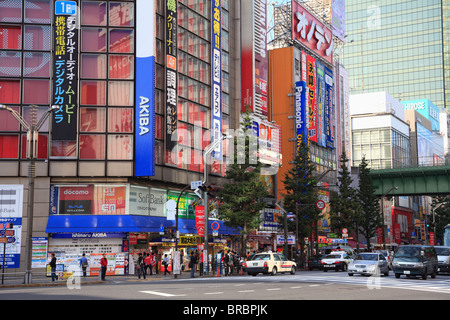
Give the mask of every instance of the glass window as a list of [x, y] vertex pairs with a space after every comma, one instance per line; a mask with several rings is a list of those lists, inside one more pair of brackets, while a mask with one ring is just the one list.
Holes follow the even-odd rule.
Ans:
[[25, 22], [28, 23], [51, 24], [50, 15], [52, 13], [50, 0], [25, 0]]
[[[37, 149], [36, 158], [39, 159], [47, 159], [48, 157], [48, 135], [43, 135], [39, 134], [38, 137]], [[21, 158], [26, 160], [27, 156], [27, 135], [23, 134], [25, 135], [22, 135], [22, 142], [21, 146], [22, 150], [21, 151]]]
[[109, 108], [108, 113], [108, 132], [121, 133], [129, 133], [133, 132], [133, 109], [129, 108]]
[[111, 29], [110, 31], [109, 48], [110, 52], [117, 52], [130, 53], [134, 52], [134, 30], [126, 29]]
[[22, 0], [2, 0], [4, 1], [0, 1], [0, 22], [21, 22], [22, 20]]
[[47, 80], [23, 79], [23, 104], [34, 104], [49, 105], [50, 83], [51, 81]]
[[4, 104], [19, 104], [20, 102], [20, 80], [4, 80], [0, 79], [0, 101]]
[[106, 139], [104, 135], [80, 135], [80, 159], [87, 160], [100, 160], [105, 159], [105, 141]]
[[130, 55], [109, 55], [109, 78], [118, 79], [134, 79], [134, 56]]
[[0, 25], [0, 49], [21, 49], [21, 34], [22, 36], [21, 26], [4, 25]]
[[51, 156], [57, 158], [61, 157], [70, 158], [75, 158], [77, 149], [76, 145], [76, 141], [51, 141]]
[[108, 141], [107, 150], [108, 148], [107, 157], [110, 160], [131, 160], [133, 156], [133, 137], [130, 135], [108, 135]]
[[7, 77], [20, 77], [21, 75], [21, 56], [22, 58], [21, 52], [1, 52], [0, 61], [0, 76]]
[[106, 28], [83, 28], [81, 34], [81, 51], [100, 52], [106, 52]]
[[81, 11], [81, 21], [83, 25], [94, 25], [105, 26], [107, 22], [106, 15], [107, 7], [105, 1], [83, 1]]
[[[33, 120], [33, 108], [28, 106], [24, 106], [23, 109], [23, 117], [28, 124], [31, 124]], [[49, 107], [37, 107], [35, 113], [36, 111], [36, 117], [35, 117], [37, 120], [41, 118], [47, 112], [48, 108]], [[49, 130], [49, 125], [48, 127], [49, 120], [47, 120], [42, 126], [40, 130], [40, 132], [48, 132]], [[24, 128], [21, 129], [24, 130]]]
[[80, 108], [80, 132], [106, 132], [106, 108]]
[[108, 99], [109, 105], [118, 106], [134, 106], [134, 93], [133, 89], [134, 87], [134, 82], [114, 81], [110, 81], [109, 84], [108, 95]]
[[106, 68], [107, 70], [106, 61], [106, 55], [100, 54], [81, 54], [81, 78], [89, 78], [102, 79], [106, 78]]
[[130, 2], [111, 2], [110, 5], [109, 18], [109, 22], [111, 26], [121, 26], [126, 27], [126, 26], [130, 27], [134, 26], [134, 4]]
[[19, 135], [0, 135], [0, 158], [3, 159], [17, 159], [18, 157], [18, 152], [19, 146], [18, 148], [19, 140]]
[[[0, 125], [1, 131], [19, 131], [19, 123], [10, 112], [2, 111], [0, 118]], [[20, 107], [10, 107], [15, 111], [20, 113], [19, 108]]]
[[81, 86], [80, 103], [83, 105], [106, 105], [106, 85], [105, 81], [81, 81]]
[[25, 27], [24, 44], [24, 50], [40, 50], [51, 51], [51, 37], [50, 26], [46, 26], [26, 25]]
[[44, 77], [48, 78], [50, 75], [50, 54], [48, 53], [28, 52], [24, 52], [24, 76], [29, 77]]

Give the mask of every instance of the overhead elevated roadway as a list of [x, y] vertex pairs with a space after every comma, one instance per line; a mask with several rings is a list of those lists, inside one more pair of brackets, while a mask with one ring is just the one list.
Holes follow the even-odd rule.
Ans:
[[385, 194], [390, 188], [397, 187], [398, 189], [389, 191], [389, 195], [394, 196], [432, 195], [446, 195], [450, 194], [450, 165], [443, 165], [441, 166], [433, 166], [413, 167], [389, 169], [377, 170], [371, 170], [370, 174], [372, 178], [373, 184], [376, 188], [375, 194], [381, 196]]

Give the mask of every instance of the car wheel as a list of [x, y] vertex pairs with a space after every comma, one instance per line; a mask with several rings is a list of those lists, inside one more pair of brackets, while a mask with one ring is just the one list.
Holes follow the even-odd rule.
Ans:
[[423, 280], [427, 280], [428, 270], [427, 272], [426, 268], [422, 274], [422, 278]]
[[395, 278], [399, 279], [400, 278], [400, 274], [396, 273], [395, 274]]
[[432, 279], [436, 278], [437, 273], [437, 269], [435, 268], [434, 268], [432, 273], [431, 276]]
[[353, 273], [348, 273], [349, 276], [353, 276]]
[[389, 276], [389, 268], [387, 268], [385, 274], [384, 272], [384, 276], [387, 276], [385, 277]]
[[342, 267], [342, 271], [345, 272], [347, 271], [347, 265], [345, 262]]
[[295, 266], [292, 266], [290, 273], [291, 275], [295, 275], [296, 271], [296, 270]]
[[273, 276], [277, 274], [277, 268], [275, 267], [273, 267], [271, 274]]

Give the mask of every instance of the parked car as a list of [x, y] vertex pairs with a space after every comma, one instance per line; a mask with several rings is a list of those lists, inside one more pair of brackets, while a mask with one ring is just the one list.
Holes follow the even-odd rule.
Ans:
[[339, 271], [337, 270], [347, 271], [348, 265], [352, 260], [351, 256], [345, 251], [335, 251], [330, 254], [323, 257], [321, 263], [324, 272], [327, 272], [328, 270], [332, 270]]
[[438, 272], [450, 272], [450, 247], [446, 246], [435, 246], [436, 254], [437, 252], [438, 264]]
[[313, 255], [315, 256], [311, 256], [308, 260], [308, 270], [312, 271], [315, 269], [322, 270], [322, 263], [321, 265], [322, 257], [324, 256], [320, 255]]
[[438, 263], [436, 251], [433, 246], [417, 245], [406, 245], [404, 246], [400, 246], [398, 250], [394, 256], [392, 265], [396, 278], [400, 278], [401, 275], [406, 275], [406, 277], [417, 276], [421, 276], [425, 281], [430, 273], [432, 278], [435, 278], [438, 270]]
[[269, 252], [252, 255], [251, 260], [244, 262], [243, 267], [243, 271], [249, 273], [247, 274], [255, 276], [259, 273], [275, 275], [279, 272], [283, 273], [286, 272], [290, 272], [291, 274], [295, 274], [297, 266], [296, 263], [285, 258], [284, 254]]
[[353, 276], [354, 274], [369, 275], [377, 275], [384, 274], [385, 276], [389, 276], [389, 265], [387, 260], [383, 254], [379, 253], [359, 253], [352, 262], [351, 261], [348, 267], [348, 275]]

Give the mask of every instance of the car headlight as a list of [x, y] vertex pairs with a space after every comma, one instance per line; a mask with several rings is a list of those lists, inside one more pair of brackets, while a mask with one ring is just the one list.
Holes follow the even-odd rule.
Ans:
[[398, 267], [401, 265], [396, 261], [395, 260], [392, 262], [392, 266], [394, 267]]
[[414, 267], [418, 268], [422, 268], [423, 267], [423, 263], [421, 262], [417, 263], [416, 264], [415, 262]]

